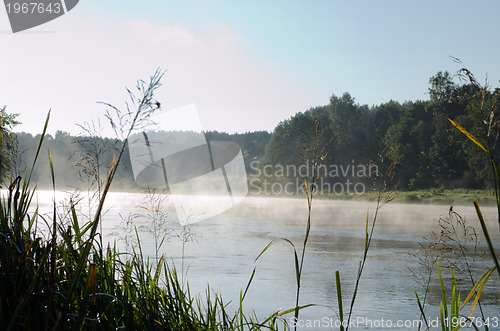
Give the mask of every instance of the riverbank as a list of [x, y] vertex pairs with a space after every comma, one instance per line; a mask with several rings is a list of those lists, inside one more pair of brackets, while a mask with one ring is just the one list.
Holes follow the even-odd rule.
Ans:
[[[411, 203], [436, 204], [470, 204], [474, 201], [478, 201], [481, 205], [494, 205], [496, 197], [493, 190], [479, 190], [457, 189], [450, 190], [442, 189], [431, 189], [427, 190], [407, 191], [395, 191], [391, 193], [394, 202]], [[378, 193], [375, 191], [370, 191], [359, 194], [318, 194], [317, 197], [338, 200], [372, 201], [375, 201], [378, 197]]]
[[[477, 201], [482, 205], [494, 205], [496, 197], [493, 190], [449, 189], [441, 189], [436, 188], [432, 189], [411, 191], [393, 191], [391, 194], [393, 202], [408, 203], [437, 204], [472, 204], [473, 201]], [[332, 194], [316, 193], [314, 197], [320, 199], [341, 200], [364, 201], [376, 201], [378, 197], [378, 191], [367, 191], [363, 193], [350, 193]], [[300, 199], [305, 198], [305, 192], [302, 194], [267, 194], [263, 191], [257, 192], [250, 189], [247, 196], [252, 197], [281, 198], [295, 198]], [[112, 187], [109, 192], [120, 193], [125, 193], [140, 194], [145, 193], [145, 189], [140, 187], [134, 188]], [[51, 188], [40, 188], [36, 191], [52, 191]], [[67, 191], [72, 193], [72, 190]]]

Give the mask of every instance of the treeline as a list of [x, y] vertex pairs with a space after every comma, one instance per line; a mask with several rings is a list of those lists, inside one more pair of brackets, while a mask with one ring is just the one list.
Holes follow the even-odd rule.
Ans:
[[[410, 101], [402, 103], [391, 101], [375, 106], [359, 105], [348, 92], [339, 97], [332, 95], [328, 105], [312, 108], [278, 124], [265, 151], [265, 156], [260, 165], [261, 171], [267, 165], [267, 172], [257, 171], [260, 176], [271, 173], [291, 175], [282, 169], [293, 169], [304, 163], [304, 155], [311, 160], [315, 149], [317, 154], [322, 153], [326, 173], [323, 180], [330, 183], [350, 181], [354, 183], [362, 180], [362, 165], [366, 165], [374, 153], [379, 153], [386, 148], [388, 162], [401, 157], [396, 173], [400, 189], [411, 190], [433, 188], [487, 188], [492, 182], [490, 169], [486, 154], [477, 146], [469, 144], [466, 137], [450, 124], [448, 119], [452, 119], [477, 136], [485, 136], [485, 126], [491, 114], [498, 110], [497, 99], [499, 95], [499, 89], [485, 91], [472, 83], [457, 84], [448, 72], [439, 72], [429, 80], [429, 99], [422, 101]], [[490, 142], [495, 141], [499, 131], [499, 123], [490, 123]], [[492, 143], [491, 147], [495, 154], [499, 152], [499, 147]], [[261, 177], [256, 186], [264, 181]]]
[[[36, 166], [33, 170], [31, 181], [37, 184], [38, 188], [49, 190], [52, 186], [52, 181], [49, 160], [49, 150], [54, 167], [56, 187], [64, 190], [76, 188], [84, 189], [93, 188], [104, 183], [114, 156], [122, 146], [122, 141], [108, 138], [95, 134], [92, 130], [88, 130], [88, 134], [77, 136], [72, 136], [68, 133], [63, 131], [57, 131], [54, 136], [49, 134], [45, 136]], [[265, 147], [269, 141], [271, 134], [265, 131], [231, 134], [214, 131], [209, 131], [204, 134], [208, 141], [222, 140], [235, 142], [239, 145], [246, 160], [250, 160], [264, 154]], [[27, 133], [15, 133], [18, 153], [14, 160], [15, 174], [22, 175], [31, 170], [32, 165], [41, 136]], [[122, 164], [119, 166], [112, 185], [112, 190], [123, 191], [136, 191], [142, 189], [135, 183], [131, 166], [128, 148], [126, 146], [122, 160]]]
[[[400, 190], [410, 190], [436, 188], [466, 188], [475, 189], [488, 188], [492, 182], [491, 171], [487, 157], [477, 146], [469, 144], [466, 137], [450, 124], [449, 119], [459, 123], [471, 133], [478, 136], [488, 136], [490, 149], [497, 155], [500, 147], [495, 144], [500, 127], [499, 123], [489, 122], [490, 115], [498, 110], [499, 87], [494, 90], [483, 89], [472, 83], [456, 83], [448, 72], [439, 72], [429, 80], [429, 99], [400, 103], [392, 100], [375, 106], [361, 105], [347, 92], [340, 96], [332, 95], [329, 104], [309, 109], [279, 123], [272, 133], [264, 131], [231, 134], [215, 131], [205, 132], [208, 141], [233, 141], [241, 146], [250, 179], [250, 190], [254, 192], [266, 191], [266, 185], [276, 182], [282, 185], [276, 194], [291, 193], [284, 190], [283, 185], [295, 181], [296, 187], [304, 183], [296, 178], [311, 176], [314, 153], [323, 166], [322, 180], [333, 193], [340, 193], [330, 186], [339, 182], [342, 192], [349, 191], [349, 186], [363, 181], [374, 170], [367, 166], [373, 155], [387, 150], [386, 161], [400, 160], [396, 172]], [[55, 136], [47, 135], [38, 161], [32, 175], [32, 182], [36, 182], [39, 188], [50, 188], [52, 184], [48, 155], [50, 149], [56, 176], [56, 186], [60, 189], [87, 187], [104, 180], [114, 155], [121, 146], [122, 141], [102, 137], [88, 129], [89, 134], [76, 137], [62, 131], [56, 132]], [[40, 138], [27, 133], [15, 133], [19, 152], [15, 158], [15, 173], [22, 174], [29, 170]], [[133, 177], [127, 148], [113, 183], [114, 190], [138, 190]]]

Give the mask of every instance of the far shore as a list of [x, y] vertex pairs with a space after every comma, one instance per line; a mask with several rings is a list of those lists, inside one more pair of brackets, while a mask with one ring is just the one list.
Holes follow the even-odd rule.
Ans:
[[[437, 204], [471, 204], [476, 201], [483, 205], [494, 205], [496, 202], [496, 198], [493, 190], [447, 189], [430, 189], [426, 190], [406, 191], [394, 191], [390, 193], [391, 201], [395, 202], [406, 203]], [[366, 193], [357, 194], [321, 195], [323, 194], [316, 195], [325, 198], [339, 200], [375, 201], [378, 197], [378, 192], [375, 191], [365, 192]]]
[[[464, 189], [432, 189], [411, 191], [395, 190], [390, 193], [390, 201], [400, 203], [433, 204], [441, 204], [445, 205], [456, 204], [464, 205], [471, 204], [476, 200], [482, 205], [491, 206], [496, 204], [496, 198], [493, 190], [484, 189], [480, 190]], [[378, 191], [369, 191], [362, 193], [350, 193], [334, 194], [314, 193], [314, 199], [323, 199], [345, 201], [376, 201], [378, 197]], [[247, 197], [270, 198], [279, 198], [306, 199], [305, 194], [281, 195], [260, 193], [255, 191], [249, 190]], [[126, 193], [137, 194], [144, 193], [147, 191], [138, 187], [132, 187], [128, 189], [123, 189], [123, 187], [112, 187], [110, 192], [117, 193]], [[76, 190], [73, 188], [64, 188], [60, 187], [58, 191], [70, 193]], [[38, 187], [36, 191], [52, 191], [52, 188]], [[8, 188], [4, 187], [1, 190], [4, 194]], [[82, 190], [81, 193], [85, 194], [86, 190]], [[383, 199], [389, 194], [386, 192]]]

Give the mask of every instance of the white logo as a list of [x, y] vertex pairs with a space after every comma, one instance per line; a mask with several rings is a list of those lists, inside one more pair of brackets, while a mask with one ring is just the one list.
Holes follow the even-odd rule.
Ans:
[[129, 140], [129, 148], [132, 167], [136, 183], [144, 187], [153, 188], [169, 188], [181, 225], [197, 222], [218, 214], [231, 208], [241, 201], [248, 193], [247, 177], [241, 149], [237, 144], [227, 141], [207, 141], [202, 130], [196, 106], [193, 104], [164, 112], [152, 118], [151, 124], [132, 135]]

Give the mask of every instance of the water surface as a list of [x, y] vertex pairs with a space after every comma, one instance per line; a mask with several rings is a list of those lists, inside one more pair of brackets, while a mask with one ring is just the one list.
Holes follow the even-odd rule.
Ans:
[[[303, 242], [307, 219], [307, 203], [305, 199], [293, 199], [248, 197], [239, 205], [225, 213], [193, 225], [189, 231], [197, 239], [185, 242], [184, 247], [179, 237], [181, 229], [176, 220], [175, 211], [167, 199], [162, 204], [168, 216], [163, 227], [173, 229], [167, 240], [159, 250], [159, 255], [167, 256], [168, 262], [186, 275], [192, 292], [204, 296], [210, 284], [210, 290], [222, 294], [224, 302], [235, 301], [229, 308], [235, 310], [239, 301], [240, 290], [244, 290], [254, 268], [256, 273], [244, 303], [247, 312], [253, 311], [261, 318], [275, 311], [292, 308], [295, 304], [296, 288], [294, 258], [292, 246], [280, 238], [288, 238], [300, 253]], [[415, 205], [391, 203], [382, 207], [379, 211], [372, 241], [353, 311], [353, 317], [376, 322], [382, 320], [413, 320], [419, 318], [419, 310], [415, 297], [414, 288], [423, 296], [423, 291], [415, 280], [410, 268], [419, 275], [425, 275], [425, 267], [418, 261], [426, 242], [424, 238], [431, 239], [433, 232], [440, 235], [439, 218], [448, 216], [450, 205]], [[375, 203], [315, 199], [313, 203], [310, 239], [307, 246], [301, 286], [300, 304], [318, 304], [301, 312], [302, 322], [327, 319], [337, 320], [337, 300], [335, 272], [340, 271], [343, 289], [344, 307], [348, 309], [356, 276], [363, 254], [367, 213], [370, 226], [376, 210]], [[138, 226], [143, 253], [154, 260], [156, 253], [154, 236], [151, 231], [150, 212], [138, 206], [147, 204], [143, 194], [111, 193], [107, 202], [108, 209], [103, 219], [103, 230], [105, 241], [116, 242], [122, 251], [131, 249], [124, 240], [127, 234], [123, 221], [129, 215], [133, 215], [130, 225]], [[494, 274], [485, 290], [484, 305], [485, 317], [500, 318], [499, 281], [498, 276]], [[468, 224], [477, 227], [480, 241], [479, 252], [487, 251], [472, 204], [468, 206], [454, 206], [454, 210], [467, 220]], [[484, 206], [483, 211], [496, 244], [500, 242], [499, 229], [495, 220], [496, 209]], [[427, 316], [434, 319], [439, 315], [439, 300], [436, 275]], [[487, 254], [473, 264], [476, 279], [491, 266], [491, 260]], [[43, 209], [50, 211], [51, 195], [40, 192], [37, 199]], [[254, 263], [257, 256], [273, 239], [277, 241]], [[461, 287], [462, 298], [466, 297], [471, 285]], [[58, 193], [58, 201], [64, 200], [64, 193]]]

